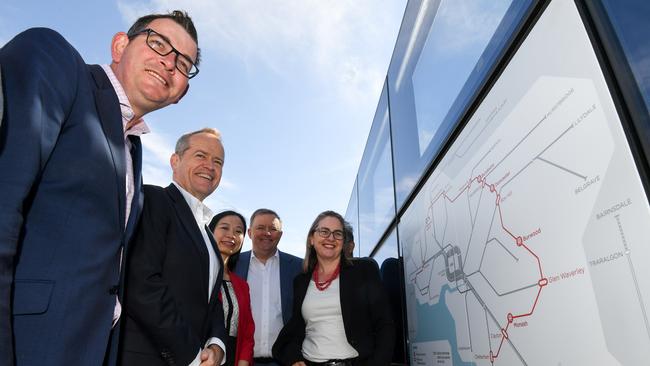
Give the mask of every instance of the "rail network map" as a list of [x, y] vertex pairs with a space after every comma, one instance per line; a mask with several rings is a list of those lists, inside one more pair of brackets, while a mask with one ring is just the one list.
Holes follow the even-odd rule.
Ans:
[[635, 162], [597, 59], [573, 1], [552, 1], [500, 77], [402, 217], [399, 226], [404, 263], [410, 360], [413, 365], [644, 365], [650, 362], [650, 325], [648, 319], [650, 296], [650, 209]]

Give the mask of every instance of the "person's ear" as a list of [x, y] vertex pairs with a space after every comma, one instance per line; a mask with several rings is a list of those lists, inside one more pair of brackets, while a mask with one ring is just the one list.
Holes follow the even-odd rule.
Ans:
[[122, 32], [118, 32], [113, 36], [111, 44], [111, 55], [113, 63], [119, 63], [121, 60], [125, 50], [129, 42], [129, 39], [126, 33]]
[[173, 171], [175, 171], [180, 159], [179, 155], [175, 153], [171, 155], [170, 160], [170, 164], [172, 168]]

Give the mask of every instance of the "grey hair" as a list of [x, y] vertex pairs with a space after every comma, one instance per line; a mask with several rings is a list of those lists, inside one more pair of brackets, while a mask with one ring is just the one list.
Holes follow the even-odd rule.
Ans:
[[183, 154], [189, 147], [189, 141], [192, 136], [199, 134], [204, 133], [216, 136], [219, 141], [222, 142], [221, 133], [217, 129], [213, 128], [206, 128], [208, 127], [202, 129], [184, 134], [177, 141], [175, 147], [175, 154], [179, 155], [179, 156]]

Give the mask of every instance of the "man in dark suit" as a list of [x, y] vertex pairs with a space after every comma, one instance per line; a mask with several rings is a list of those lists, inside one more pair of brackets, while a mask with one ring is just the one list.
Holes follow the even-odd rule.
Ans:
[[128, 33], [116, 33], [111, 44], [112, 63], [108, 65], [86, 65], [75, 49], [55, 31], [41, 28], [30, 29], [18, 35], [0, 49], [5, 103], [4, 115], [0, 129], [0, 290], [0, 365], [110, 365], [115, 363], [119, 331], [120, 297], [125, 269], [120, 259], [128, 256], [128, 243], [138, 219], [142, 203], [141, 186], [141, 147], [139, 136], [149, 130], [142, 119], [145, 114], [179, 101], [186, 91], [199, 59], [196, 30], [185, 12], [140, 17]]
[[214, 214], [201, 202], [217, 188], [221, 178], [224, 159], [224, 152], [219, 133], [213, 129], [204, 129], [181, 136], [176, 145], [176, 149], [170, 160], [173, 172], [173, 183], [165, 188], [148, 185], [144, 187], [145, 198], [142, 216], [127, 264], [129, 270], [126, 282], [124, 332], [122, 341], [121, 364], [125, 366], [134, 365], [219, 365], [224, 355], [226, 337], [222, 305], [213, 289], [220, 289], [223, 272], [223, 264], [211, 232], [206, 227]]
[[269, 209], [262, 208], [255, 211], [251, 216], [248, 234], [252, 242], [252, 251], [243, 252], [235, 269], [237, 275], [247, 280], [250, 287], [251, 301], [251, 306], [255, 323], [255, 335], [254, 360], [256, 365], [279, 365], [272, 357], [272, 347], [279, 332], [291, 317], [293, 298], [293, 280], [302, 270], [302, 259], [286, 253], [280, 252], [277, 248], [282, 235], [282, 223], [277, 213]]

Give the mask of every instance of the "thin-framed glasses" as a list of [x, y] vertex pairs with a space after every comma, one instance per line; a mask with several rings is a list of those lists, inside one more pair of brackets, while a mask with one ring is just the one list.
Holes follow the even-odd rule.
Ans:
[[168, 38], [149, 28], [146, 28], [128, 37], [132, 38], [137, 35], [145, 33], [147, 34], [146, 43], [153, 51], [162, 56], [166, 56], [173, 52], [175, 55], [175, 66], [178, 71], [186, 77], [190, 79], [198, 74], [199, 70], [192, 60], [187, 56], [183, 54], [172, 46]]
[[336, 230], [332, 231], [330, 229], [326, 228], [318, 228], [314, 231], [322, 238], [327, 238], [331, 235], [333, 235], [334, 239], [339, 240], [343, 240], [344, 238], [344, 232], [340, 230]]

